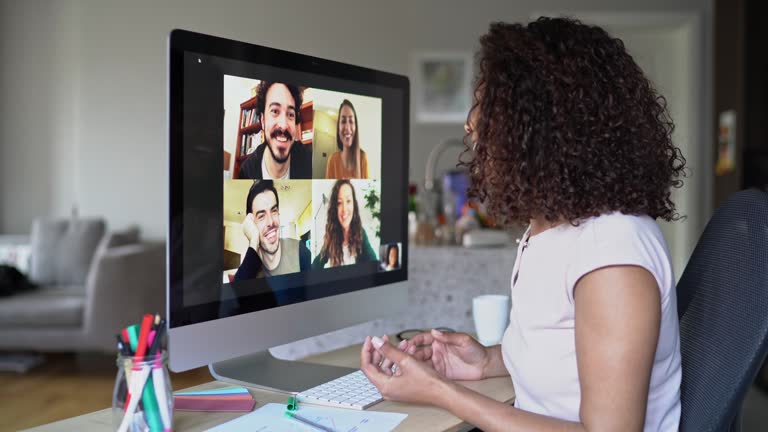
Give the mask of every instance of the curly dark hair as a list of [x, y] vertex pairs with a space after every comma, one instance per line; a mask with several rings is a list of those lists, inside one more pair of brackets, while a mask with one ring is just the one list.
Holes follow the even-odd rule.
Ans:
[[280, 82], [261, 81], [257, 86], [256, 93], [256, 114], [259, 116], [265, 113], [266, 105], [266, 95], [269, 89], [272, 85], [279, 84], [285, 85], [294, 99], [295, 105], [295, 123], [299, 124], [301, 120], [300, 117], [300, 109], [303, 102], [303, 89], [288, 83]]
[[325, 233], [322, 247], [320, 252], [320, 256], [327, 258], [330, 267], [340, 266], [343, 261], [343, 248], [344, 232], [338, 217], [337, 209], [340, 190], [343, 185], [348, 185], [352, 192], [354, 212], [349, 228], [348, 243], [348, 247], [352, 256], [357, 257], [362, 254], [363, 244], [363, 231], [355, 189], [349, 180], [337, 180], [333, 186], [329, 202]]
[[670, 197], [672, 187], [680, 187], [685, 173], [685, 159], [671, 140], [673, 124], [666, 107], [666, 102], [627, 52], [622, 41], [608, 35], [603, 29], [566, 18], [541, 18], [527, 25], [492, 23], [488, 33], [481, 37], [477, 57], [479, 72], [475, 82], [475, 99], [468, 118], [468, 133], [464, 140], [475, 152], [466, 151], [462, 155], [472, 154], [471, 159], [458, 164], [468, 168], [471, 181], [469, 196], [486, 204], [490, 214], [502, 224], [526, 224], [532, 217], [542, 217], [551, 222], [563, 220], [575, 225], [583, 219], [612, 211], [672, 220], [680, 218]]

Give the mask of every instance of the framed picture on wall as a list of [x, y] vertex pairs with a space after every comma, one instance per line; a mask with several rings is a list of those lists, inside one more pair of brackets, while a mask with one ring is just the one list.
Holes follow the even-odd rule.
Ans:
[[431, 52], [429, 53], [417, 53], [412, 56], [412, 75], [414, 106], [416, 121], [422, 123], [465, 123], [471, 104], [471, 87], [473, 68], [472, 54], [468, 52]]

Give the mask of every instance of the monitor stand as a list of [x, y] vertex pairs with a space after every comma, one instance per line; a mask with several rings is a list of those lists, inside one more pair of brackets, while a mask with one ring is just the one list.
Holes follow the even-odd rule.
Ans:
[[287, 393], [295, 393], [309, 389], [355, 371], [357, 369], [277, 359], [268, 351], [261, 351], [256, 353], [219, 362], [209, 364], [210, 372], [216, 380], [247, 386], [257, 387]]

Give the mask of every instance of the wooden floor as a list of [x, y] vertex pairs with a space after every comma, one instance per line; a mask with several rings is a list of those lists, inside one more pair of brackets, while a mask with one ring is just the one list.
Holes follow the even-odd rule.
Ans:
[[[46, 355], [46, 362], [23, 375], [12, 372], [0, 372], [0, 431], [14, 431], [40, 425], [110, 407], [112, 402], [112, 392], [117, 369], [115, 362], [115, 356], [94, 354], [81, 355], [56, 353]], [[214, 380], [205, 367], [177, 374], [171, 372], [172, 385], [175, 391]]]

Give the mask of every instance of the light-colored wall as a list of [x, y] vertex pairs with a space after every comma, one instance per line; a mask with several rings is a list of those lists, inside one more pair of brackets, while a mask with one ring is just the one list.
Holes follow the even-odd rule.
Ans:
[[325, 178], [328, 158], [337, 150], [336, 136], [337, 124], [337, 116], [329, 114], [329, 112], [324, 109], [315, 108], [313, 120], [314, 131], [313, 142], [313, 177], [318, 178]]
[[311, 231], [312, 227], [312, 205], [310, 202], [304, 209], [297, 219], [296, 223], [298, 230], [299, 235], [302, 235], [308, 231]]
[[[491, 21], [527, 21], [533, 10], [557, 10], [563, 7], [600, 11], [689, 11], [701, 13], [704, 37], [701, 42], [706, 68], [711, 62], [712, 0], [581, 0], [577, 2], [566, 0], [490, 0], [478, 2], [436, 0], [375, 2], [282, 0], [276, 1], [137, 0], [129, 2], [114, 0], [0, 0], [0, 53], [3, 64], [0, 76], [0, 233], [27, 233], [33, 217], [41, 215], [67, 215], [75, 205], [83, 215], [105, 215], [112, 229], [138, 223], [148, 237], [164, 238], [167, 210], [167, 36], [171, 29], [182, 28], [402, 74], [410, 72], [409, 58], [417, 51], [473, 51]], [[441, 140], [462, 135], [462, 125], [429, 125], [412, 123], [409, 178], [421, 182], [428, 151]], [[441, 159], [440, 168], [452, 167], [459, 152], [447, 152]], [[710, 108], [711, 86], [704, 86], [702, 111]], [[702, 140], [702, 151], [709, 151], [708, 140]]]
[[80, 114], [79, 62], [80, 52], [78, 28], [80, 16], [69, 3], [50, 1], [17, 2], [1, 0], [0, 5], [0, 101], [0, 233], [28, 234], [32, 217], [51, 214], [69, 215], [78, 197], [78, 184], [81, 171], [92, 168], [79, 160]]

